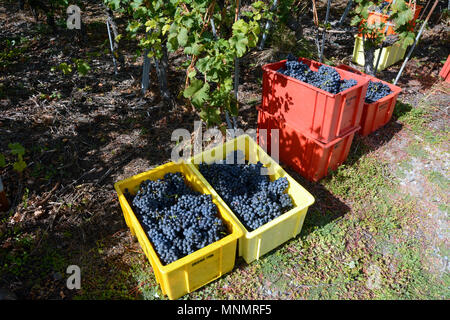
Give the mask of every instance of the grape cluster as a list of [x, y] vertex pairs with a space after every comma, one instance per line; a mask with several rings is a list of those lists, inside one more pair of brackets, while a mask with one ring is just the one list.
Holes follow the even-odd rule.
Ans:
[[341, 80], [341, 91], [343, 91], [351, 87], [356, 85], [357, 83], [357, 81], [353, 79], [349, 79], [347, 80]]
[[297, 79], [304, 82], [307, 82], [308, 76], [308, 74], [310, 70], [308, 66], [302, 62], [301, 62], [294, 60], [287, 60], [284, 67], [283, 67], [278, 70], [277, 71], [283, 74]]
[[290, 53], [284, 66], [276, 71], [312, 85], [316, 87], [331, 93], [336, 94], [349, 88], [357, 84], [357, 83], [354, 79], [347, 80], [341, 79], [340, 75], [334, 68], [324, 65], [320, 66], [317, 72], [310, 69], [307, 65], [300, 61]]
[[133, 198], [126, 189], [126, 196], [132, 204], [134, 212], [140, 221], [161, 261], [165, 265], [177, 260], [220, 239], [228, 233], [224, 224], [217, 212], [217, 207], [212, 201], [211, 195], [200, 194], [186, 186], [183, 175], [179, 173], [167, 173], [163, 179], [143, 181], [140, 185], [138, 192]]
[[[244, 164], [227, 164], [223, 163], [205, 164], [199, 164], [199, 170], [206, 179], [218, 193], [247, 229], [247, 230], [252, 231], [269, 222], [294, 207], [290, 195], [285, 192], [289, 185], [288, 180], [284, 177], [270, 182], [269, 176], [261, 174], [262, 163], [251, 164], [247, 162]], [[238, 152], [234, 152], [234, 159], [239, 158]]]
[[386, 96], [392, 93], [392, 91], [389, 87], [389, 86], [381, 82], [377, 82], [369, 81], [369, 83], [367, 91], [365, 98], [365, 102], [368, 103], [373, 103]]

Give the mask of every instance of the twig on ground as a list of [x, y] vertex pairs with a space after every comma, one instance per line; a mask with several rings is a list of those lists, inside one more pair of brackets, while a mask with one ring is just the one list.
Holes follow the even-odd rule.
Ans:
[[62, 189], [62, 190], [57, 193], [59, 195], [63, 194], [65, 191], [71, 187], [76, 184], [82, 179], [89, 174], [93, 173], [96, 169], [97, 168], [90, 168], [92, 169], [87, 172], [83, 173], [79, 178], [67, 186]]
[[126, 156], [123, 160], [121, 160], [117, 166], [109, 168], [103, 176], [97, 180], [97, 181], [94, 185], [96, 186], [100, 184], [114, 169], [119, 167], [133, 155], [131, 152], [130, 154]]
[[55, 190], [60, 186], [60, 182], [58, 181], [55, 185], [43, 199], [39, 201], [35, 204], [35, 207], [43, 206], [50, 198]]

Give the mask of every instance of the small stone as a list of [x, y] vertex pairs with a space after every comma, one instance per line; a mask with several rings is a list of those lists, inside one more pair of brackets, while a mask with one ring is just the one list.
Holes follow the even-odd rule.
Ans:
[[22, 221], [22, 216], [18, 211], [16, 214], [15, 213], [13, 217], [12, 217], [10, 222], [13, 223], [17, 223], [21, 221]]
[[42, 210], [36, 210], [34, 213], [34, 217], [38, 218], [45, 212]]
[[48, 125], [53, 123], [54, 121], [54, 116], [49, 114], [45, 114], [41, 116], [41, 117], [43, 123]]

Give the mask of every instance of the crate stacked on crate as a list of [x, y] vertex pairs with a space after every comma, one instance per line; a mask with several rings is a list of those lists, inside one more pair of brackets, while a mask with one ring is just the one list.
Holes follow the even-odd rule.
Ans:
[[[375, 50], [374, 57], [374, 61], [379, 61], [378, 64], [377, 70], [383, 70], [400, 61], [405, 57], [406, 50], [402, 45], [400, 41], [399, 41], [389, 46]], [[393, 1], [383, 1], [379, 6], [372, 8], [372, 11], [369, 11], [367, 21], [363, 20], [362, 23], [375, 24], [384, 24], [384, 28], [378, 30], [387, 36], [396, 34], [394, 30], [395, 24], [394, 22], [390, 21], [389, 7]], [[352, 61], [364, 67], [365, 62], [363, 38], [361, 32], [357, 35], [355, 35], [355, 42], [353, 52]], [[415, 26], [415, 22], [418, 18], [423, 7], [411, 1], [407, 4], [413, 12], [413, 17], [409, 23], [409, 30], [413, 31]]]
[[[176, 299], [205, 285], [233, 269], [236, 257], [241, 255], [248, 264], [300, 233], [308, 208], [314, 203], [314, 197], [285, 172], [258, 144], [247, 135], [242, 135], [226, 143], [196, 155], [186, 163], [169, 163], [148, 171], [118, 182], [115, 185], [125, 220], [132, 234], [136, 236], [154, 271], [156, 279], [163, 293], [171, 299]], [[233, 185], [241, 183], [240, 189], [248, 192], [234, 198], [225, 193], [223, 186], [233, 179]], [[220, 164], [230, 157], [241, 158], [244, 165], [226, 168], [228, 162]], [[256, 181], [262, 190], [250, 190], [247, 181]], [[228, 181], [216, 178], [224, 178], [225, 171], [229, 174]], [[267, 175], [261, 176], [262, 168], [267, 170]], [[267, 219], [262, 219], [261, 214], [270, 215]], [[241, 215], [251, 215], [251, 221]], [[221, 230], [219, 235], [214, 230]], [[244, 170], [243, 175], [238, 170]]]
[[[262, 104], [259, 108], [258, 115], [258, 133], [263, 129], [267, 130], [267, 140], [260, 139], [259, 143], [270, 152], [271, 144], [278, 143], [279, 159], [306, 178], [313, 181], [317, 181], [326, 176], [330, 170], [336, 170], [347, 158], [354, 135], [360, 128], [360, 121], [363, 109], [363, 105], [369, 79], [345, 70], [332, 67], [309, 59], [289, 57], [289, 59], [263, 66], [263, 91]], [[278, 129], [278, 137], [274, 136], [272, 129]]]
[[[381, 89], [387, 90], [385, 92], [381, 93], [375, 98], [370, 97], [370, 91], [366, 96], [365, 102], [364, 102], [362, 115], [360, 123], [361, 128], [358, 133], [363, 136], [366, 136], [387, 124], [391, 119], [396, 103], [397, 99], [402, 89], [395, 85], [384, 81], [372, 76], [363, 73], [347, 65], [339, 65], [337, 68], [351, 72], [366, 78], [372, 83], [377, 84], [382, 84], [379, 86], [388, 86]], [[369, 85], [369, 89], [371, 89], [372, 85]], [[374, 99], [379, 98], [378, 101]]]

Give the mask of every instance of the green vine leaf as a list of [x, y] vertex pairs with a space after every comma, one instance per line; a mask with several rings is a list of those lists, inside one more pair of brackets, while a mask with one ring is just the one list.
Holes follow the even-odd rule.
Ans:
[[203, 50], [203, 46], [197, 43], [193, 43], [192, 45], [188, 46], [186, 46], [184, 50], [185, 54], [198, 56], [199, 55], [201, 54]]
[[220, 122], [220, 109], [212, 107], [206, 107], [199, 114], [201, 118], [207, 122], [207, 124], [218, 123]]
[[8, 146], [10, 149], [12, 154], [20, 157], [24, 155], [25, 153], [25, 148], [19, 143], [9, 143]]
[[234, 47], [235, 47], [237, 53], [237, 57], [241, 57], [246, 53], [248, 42], [248, 38], [241, 34], [235, 34], [230, 40], [230, 44]]
[[14, 170], [20, 173], [20, 172], [24, 172], [23, 171], [27, 166], [26, 162], [23, 159], [19, 159], [21, 160], [14, 162], [13, 167]]
[[209, 98], [209, 94], [210, 87], [208, 83], [204, 83], [204, 84], [201, 89], [196, 92], [192, 97], [191, 101], [194, 106], [198, 108], [201, 108], [208, 99]]
[[59, 64], [57, 68], [61, 71], [62, 71], [64, 75], [68, 75], [68, 74], [72, 73], [73, 69], [72, 71], [72, 66], [64, 62], [60, 64]]
[[86, 76], [91, 68], [87, 62], [81, 59], [76, 59], [75, 62], [77, 69], [78, 73], [82, 76]]
[[141, 6], [143, 2], [143, 0], [135, 0], [130, 4], [131, 8], [136, 9], [138, 9], [140, 5]]
[[193, 95], [203, 87], [203, 81], [196, 79], [191, 79], [190, 85], [189, 87], [185, 89], [183, 94], [185, 98], [189, 98], [193, 97]]
[[118, 10], [120, 7], [120, 0], [110, 0], [108, 1], [111, 9], [114, 10]]
[[183, 47], [188, 43], [188, 39], [189, 35], [188, 34], [188, 30], [185, 28], [181, 28], [177, 36], [178, 44]]

